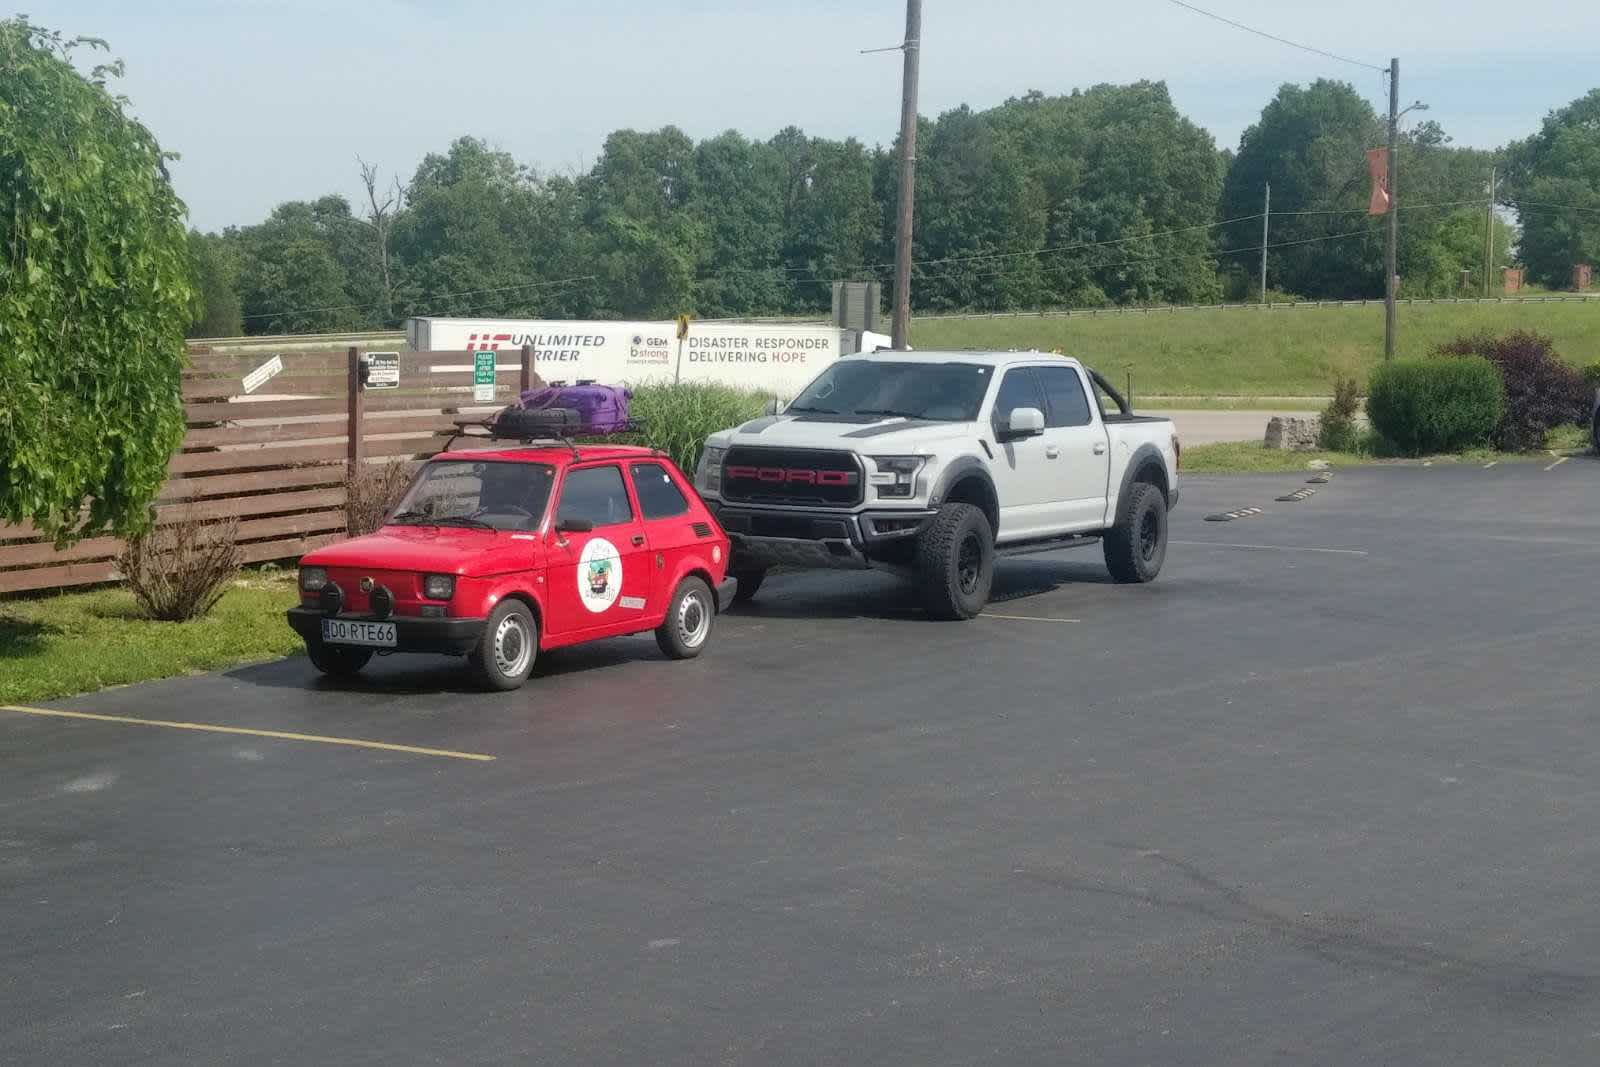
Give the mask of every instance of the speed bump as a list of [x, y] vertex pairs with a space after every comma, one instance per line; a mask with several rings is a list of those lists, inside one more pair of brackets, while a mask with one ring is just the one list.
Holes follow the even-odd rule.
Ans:
[[1212, 522], [1224, 522], [1264, 514], [1264, 509], [1259, 507], [1246, 507], [1205, 516], [1205, 521]]

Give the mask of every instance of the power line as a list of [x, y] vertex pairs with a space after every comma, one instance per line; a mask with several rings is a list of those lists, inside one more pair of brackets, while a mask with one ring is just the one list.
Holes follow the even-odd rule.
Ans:
[[1387, 68], [1374, 65], [1291, 40], [1253, 27], [1193, 5], [1182, 0], [1168, 0], [1175, 5], [1246, 32], [1292, 47], [1338, 61], [1384, 74], [1388, 73]]
[[1590, 213], [1600, 213], [1600, 208], [1592, 207], [1586, 207], [1570, 204], [1555, 204], [1544, 202], [1513, 200], [1506, 200], [1501, 202], [1520, 209], [1524, 207], [1554, 211], [1561, 211], [1566, 210]]

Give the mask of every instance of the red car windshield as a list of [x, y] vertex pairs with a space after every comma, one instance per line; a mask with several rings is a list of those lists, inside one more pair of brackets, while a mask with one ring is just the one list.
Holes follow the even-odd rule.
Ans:
[[471, 527], [513, 531], [537, 530], [546, 508], [555, 471], [551, 465], [503, 461], [450, 461], [429, 462], [389, 518], [388, 525], [425, 525]]

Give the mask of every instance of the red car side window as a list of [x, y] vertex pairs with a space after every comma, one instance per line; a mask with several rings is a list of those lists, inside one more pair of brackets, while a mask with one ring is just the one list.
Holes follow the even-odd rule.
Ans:
[[645, 520], [666, 519], [686, 514], [689, 510], [689, 502], [665, 468], [660, 463], [635, 463], [630, 469], [640, 509]]

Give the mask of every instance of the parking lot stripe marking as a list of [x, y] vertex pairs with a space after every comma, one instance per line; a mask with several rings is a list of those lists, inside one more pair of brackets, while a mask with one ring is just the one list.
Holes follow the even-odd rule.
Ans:
[[156, 720], [133, 717], [0, 704], [0, 711], [50, 717], [161, 727], [183, 730], [249, 736], [354, 747], [411, 754], [487, 762], [497, 758], [491, 755], [395, 744], [367, 740], [186, 722]]
[[1499, 461], [1492, 461], [1482, 466], [1486, 470], [1497, 466]]
[[1569, 457], [1564, 456], [1557, 459], [1543, 470], [1548, 472], [1567, 462]]
[[1176, 545], [1196, 546], [1250, 550], [1264, 550], [1362, 556], [1369, 556], [1369, 551], [1360, 550], [1294, 546], [1228, 543], [1204, 541], [1193, 541], [1173, 540], [1169, 543]]
[[1082, 621], [1078, 619], [1064, 618], [1021, 616], [986, 612], [981, 613], [978, 618], [989, 618], [1019, 621], [1063, 623], [1077, 623]]

